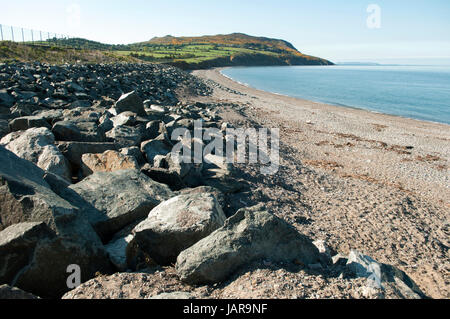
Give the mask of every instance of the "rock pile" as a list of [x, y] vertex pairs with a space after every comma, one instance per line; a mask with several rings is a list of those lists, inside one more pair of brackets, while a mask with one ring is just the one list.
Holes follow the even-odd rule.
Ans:
[[[137, 271], [151, 266], [176, 264], [177, 277], [186, 284], [208, 284], [221, 282], [245, 265], [260, 259], [299, 264], [315, 269], [342, 267], [353, 271], [359, 276], [368, 276], [361, 269], [366, 264], [364, 257], [343, 257], [335, 261], [324, 247], [324, 243], [317, 245], [290, 225], [266, 211], [262, 206], [240, 210], [228, 219], [224, 212], [225, 195], [241, 190], [245, 184], [236, 177], [234, 168], [217, 155], [209, 155], [207, 162], [198, 164], [185, 163], [171, 153], [175, 143], [170, 135], [177, 127], [192, 131], [194, 120], [201, 120], [205, 127], [223, 127], [214, 104], [182, 104], [177, 101], [176, 90], [188, 90], [199, 95], [209, 95], [210, 88], [196, 78], [173, 67], [150, 65], [74, 65], [54, 66], [37, 64], [0, 65], [0, 283], [3, 294], [10, 296], [29, 296], [17, 288], [40, 297], [49, 298], [60, 297], [70, 289], [68, 267], [75, 265], [80, 268], [81, 282], [86, 282], [100, 274]], [[423, 296], [406, 275], [386, 266], [381, 266], [381, 281], [401, 282], [410, 296]], [[176, 294], [157, 296], [161, 298], [188, 296]], [[182, 139], [183, 144], [193, 142]]]

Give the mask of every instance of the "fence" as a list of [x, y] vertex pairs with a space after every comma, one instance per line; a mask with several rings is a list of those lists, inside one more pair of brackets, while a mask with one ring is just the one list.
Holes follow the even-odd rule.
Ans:
[[51, 45], [67, 46], [66, 40], [72, 38], [67, 35], [50, 32], [43, 31], [5, 25], [0, 24], [0, 41], [9, 41], [22, 43], [27, 44], [53, 46]]

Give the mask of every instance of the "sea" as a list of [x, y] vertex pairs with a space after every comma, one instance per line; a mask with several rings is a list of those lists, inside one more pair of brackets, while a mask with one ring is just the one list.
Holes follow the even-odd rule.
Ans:
[[222, 70], [222, 74], [234, 80], [250, 87], [278, 94], [339, 106], [363, 109], [375, 112], [440, 123], [450, 124], [450, 66], [426, 66], [372, 65], [368, 66], [358, 65], [337, 65], [335, 66], [291, 66], [269, 67], [235, 67]]

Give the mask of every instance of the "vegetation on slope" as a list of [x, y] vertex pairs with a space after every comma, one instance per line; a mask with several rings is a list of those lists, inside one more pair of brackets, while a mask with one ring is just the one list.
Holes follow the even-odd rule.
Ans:
[[[151, 39], [150, 41], [125, 45], [110, 45], [78, 38], [60, 40], [56, 43], [45, 43], [53, 46], [49, 49], [38, 46], [11, 44], [3, 44], [0, 50], [0, 60], [15, 58], [19, 60], [36, 60], [41, 61], [45, 59], [58, 62], [62, 60], [72, 61], [76, 59], [86, 62], [94, 62], [98, 60], [106, 62], [122, 62], [133, 61], [171, 64], [186, 69], [196, 69], [226, 66], [288, 65], [328, 65], [333, 64], [326, 60], [301, 53], [290, 43], [282, 40], [248, 36], [244, 34], [236, 33], [228, 35], [205, 36], [199, 37], [175, 37], [169, 36]], [[77, 48], [77, 50], [67, 48]]]

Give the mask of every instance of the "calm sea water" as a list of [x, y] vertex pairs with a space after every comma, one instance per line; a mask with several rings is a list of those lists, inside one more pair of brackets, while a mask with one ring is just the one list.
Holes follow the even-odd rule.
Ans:
[[291, 67], [243, 67], [226, 69], [221, 72], [227, 76], [251, 87], [271, 92], [339, 106], [345, 106], [364, 109], [377, 112], [417, 119], [450, 124], [450, 66], [330, 66], [326, 67], [318, 66], [293, 66]]

